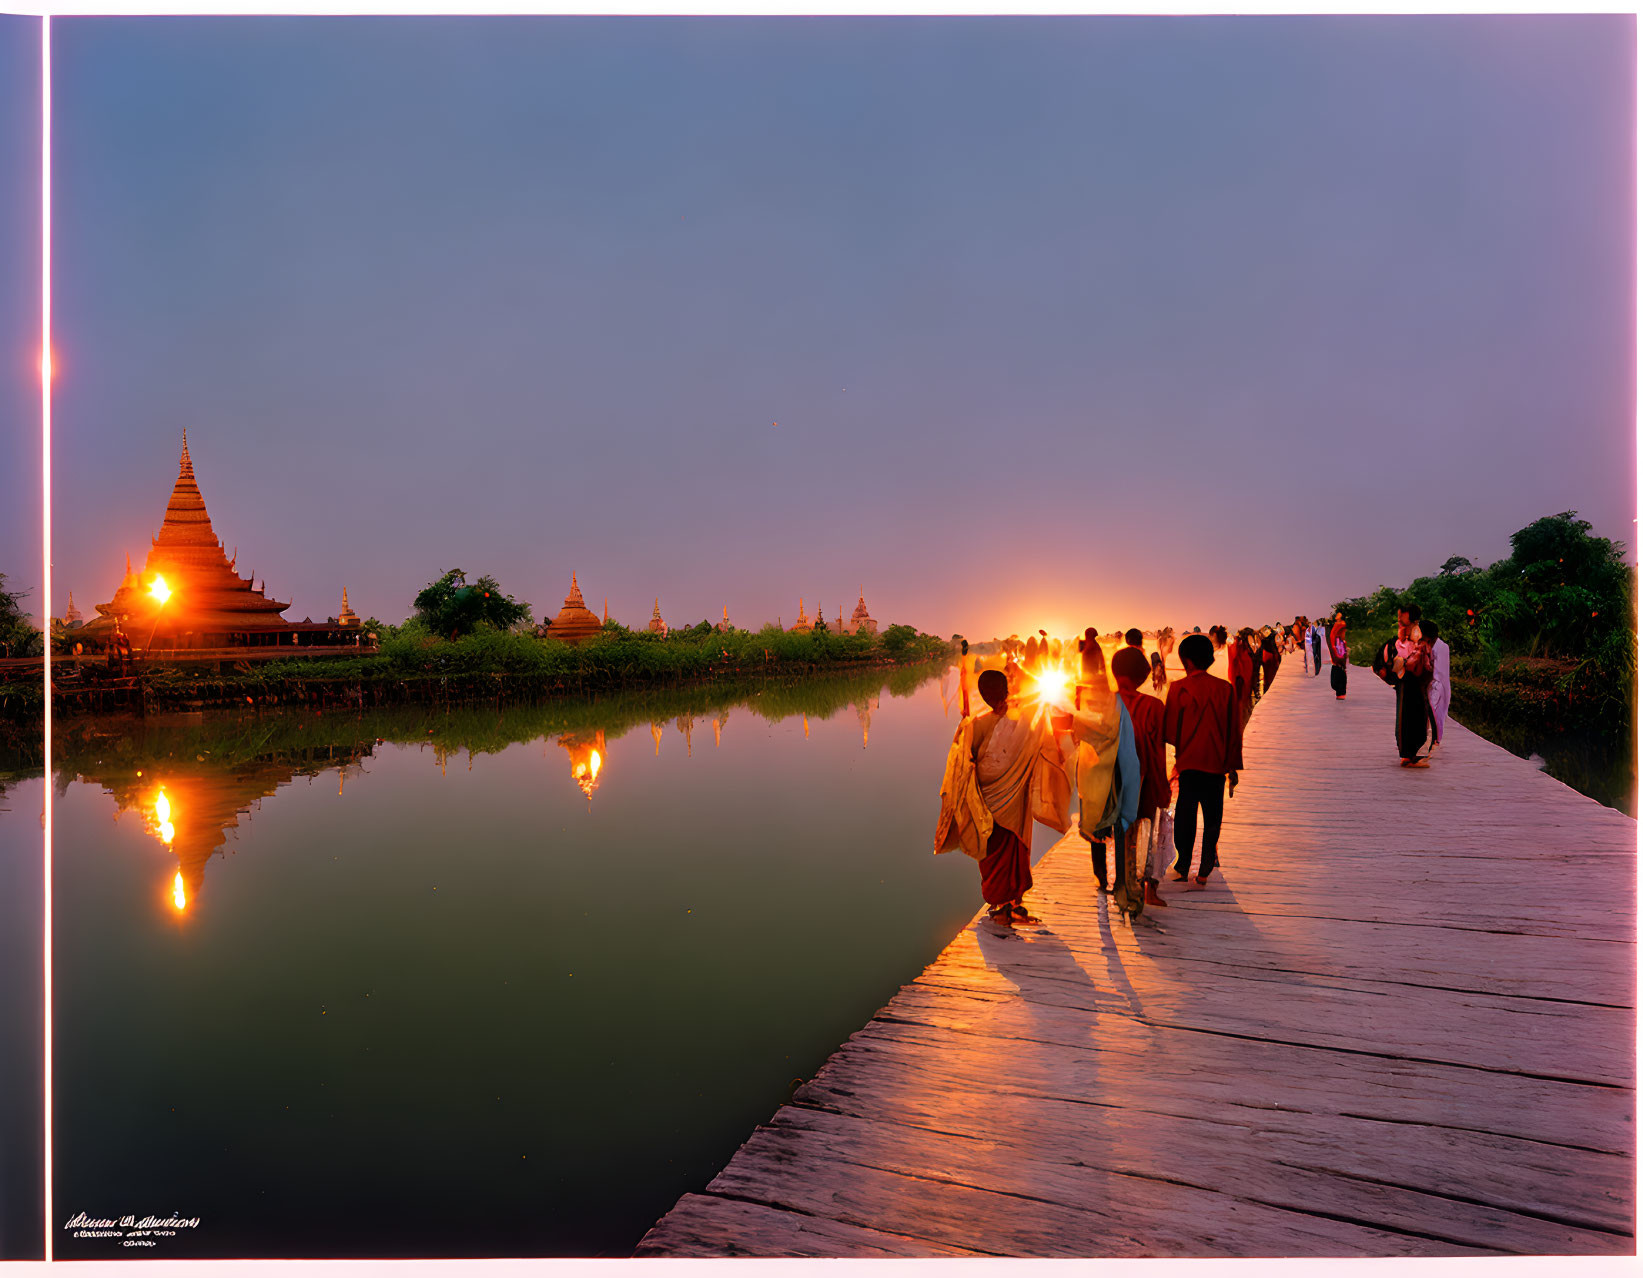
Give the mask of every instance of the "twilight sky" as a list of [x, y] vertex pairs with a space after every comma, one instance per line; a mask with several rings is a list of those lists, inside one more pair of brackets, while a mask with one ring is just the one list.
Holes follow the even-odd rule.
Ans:
[[54, 610], [105, 601], [161, 521], [184, 426], [217, 532], [297, 618], [334, 614], [344, 585], [359, 613], [399, 621], [417, 589], [448, 567], [491, 573], [539, 614], [557, 611], [575, 568], [592, 605], [638, 625], [658, 593], [670, 622], [794, 620], [799, 600], [848, 613], [862, 584], [875, 617], [945, 634], [1270, 620], [1433, 571], [1449, 554], [1498, 559], [1516, 527], [1568, 507], [1628, 544], [1635, 535], [1633, 18], [952, 19], [61, 19], [54, 24], [57, 402]]
[[40, 19], [0, 14], [0, 569], [9, 591], [28, 591], [22, 608], [38, 617], [44, 615], [41, 566], [40, 453], [40, 132]]

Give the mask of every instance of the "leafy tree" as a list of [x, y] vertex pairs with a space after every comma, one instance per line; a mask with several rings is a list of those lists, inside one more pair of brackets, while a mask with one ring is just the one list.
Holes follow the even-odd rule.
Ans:
[[886, 651], [892, 654], [898, 654], [907, 648], [918, 639], [918, 632], [913, 626], [902, 624], [891, 624], [882, 635], [883, 645]]
[[530, 605], [504, 594], [493, 577], [485, 575], [470, 586], [463, 570], [451, 570], [422, 590], [414, 600], [415, 615], [431, 632], [454, 639], [470, 634], [481, 626], [506, 632], [530, 617]]
[[1439, 570], [1439, 575], [1446, 577], [1475, 571], [1475, 566], [1469, 558], [1456, 555], [1446, 560]]
[[6, 574], [0, 574], [0, 656], [13, 657], [43, 656], [45, 639], [41, 631], [31, 625], [21, 607], [22, 600], [28, 596], [28, 591], [10, 592], [5, 589]]

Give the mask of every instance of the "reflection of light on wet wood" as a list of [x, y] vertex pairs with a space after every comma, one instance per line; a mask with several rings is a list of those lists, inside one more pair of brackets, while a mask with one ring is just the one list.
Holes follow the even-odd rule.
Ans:
[[1205, 890], [1165, 884], [1169, 907], [1131, 927], [1109, 919], [1081, 840], [1064, 840], [1036, 866], [1031, 903], [1045, 924], [1011, 934], [975, 921], [747, 1142], [704, 1193], [688, 1195], [642, 1241], [639, 1254], [1132, 1256], [1429, 1255], [1480, 1252], [1631, 1254], [1634, 1250], [1635, 821], [1579, 795], [1453, 723], [1429, 772], [1398, 769], [1389, 690], [1358, 676], [1345, 703], [1289, 660], [1248, 726], [1244, 782], [1228, 805], [1220, 873]]

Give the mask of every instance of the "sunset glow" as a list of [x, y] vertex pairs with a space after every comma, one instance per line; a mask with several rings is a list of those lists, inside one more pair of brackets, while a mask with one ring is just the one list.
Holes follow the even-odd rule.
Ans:
[[585, 760], [573, 760], [572, 776], [584, 794], [591, 798], [598, 781], [599, 774], [602, 764], [602, 756], [599, 750], [595, 748], [590, 750]]
[[162, 788], [158, 793], [154, 802], [154, 808], [156, 824], [160, 837], [168, 846], [173, 842], [175, 835], [175, 828], [171, 820], [171, 805], [168, 797]]
[[178, 911], [184, 910], [187, 904], [183, 877], [179, 869], [174, 878], [172, 896], [173, 904]]
[[162, 575], [156, 574], [148, 592], [162, 605], [168, 600], [172, 592]]
[[1047, 705], [1064, 706], [1069, 702], [1070, 681], [1066, 672], [1059, 669], [1051, 668], [1043, 671], [1034, 677], [1035, 688], [1033, 693], [1040, 702]]

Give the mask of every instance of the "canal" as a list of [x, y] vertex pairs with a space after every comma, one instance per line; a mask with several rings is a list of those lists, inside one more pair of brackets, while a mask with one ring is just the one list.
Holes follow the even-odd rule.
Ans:
[[[537, 708], [417, 710], [377, 716], [296, 714], [68, 724], [59, 729], [55, 814], [56, 1216], [196, 1218], [148, 1256], [623, 1256], [682, 1193], [701, 1188], [802, 1079], [936, 955], [979, 905], [977, 874], [968, 857], [930, 855], [941, 769], [958, 714], [929, 670], [758, 689], [729, 701], [703, 690]], [[3, 818], [8, 851], [38, 840], [38, 780], [14, 786]], [[61, 1258], [133, 1255], [115, 1240], [58, 1237]]]

